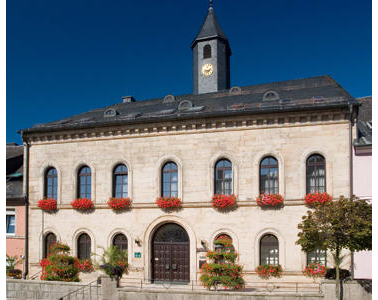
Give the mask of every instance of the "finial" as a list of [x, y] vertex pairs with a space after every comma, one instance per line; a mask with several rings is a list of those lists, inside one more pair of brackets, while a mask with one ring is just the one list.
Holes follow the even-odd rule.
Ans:
[[209, 9], [212, 9], [213, 7], [213, 0], [210, 0]]

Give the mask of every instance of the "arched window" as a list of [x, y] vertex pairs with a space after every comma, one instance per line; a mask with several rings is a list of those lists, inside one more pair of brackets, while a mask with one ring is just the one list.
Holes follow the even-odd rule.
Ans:
[[311, 263], [318, 263], [324, 265], [322, 266], [326, 266], [326, 251], [322, 249], [316, 249], [312, 251], [307, 253], [307, 265], [309, 265]]
[[53, 199], [57, 200], [57, 171], [56, 169], [52, 167], [47, 170], [45, 174], [45, 194], [44, 196], [49, 199]]
[[[232, 239], [228, 234], [222, 233], [220, 234], [218, 234], [214, 240], [214, 249], [217, 250], [230, 252], [234, 252], [234, 247], [232, 244]], [[222, 244], [217, 244], [216, 241], [221, 239], [222, 240], [228, 240], [231, 242], [229, 247], [226, 247]]]
[[44, 258], [46, 258], [51, 252], [51, 247], [55, 242], [56, 244], [56, 236], [55, 234], [50, 232], [50, 233], [47, 234], [44, 239]]
[[215, 167], [214, 172], [215, 170], [214, 179], [214, 194], [228, 195], [232, 194], [233, 190], [232, 175], [232, 165], [230, 161], [226, 159], [220, 159], [215, 165]]
[[178, 170], [177, 165], [173, 162], [168, 162], [163, 166], [162, 171], [162, 178], [161, 182], [162, 184], [161, 195], [164, 197], [178, 197]]
[[260, 194], [264, 193], [269, 194], [277, 194], [279, 190], [278, 187], [278, 163], [277, 161], [274, 157], [270, 156], [266, 157], [261, 161], [260, 166]]
[[120, 233], [116, 235], [115, 235], [113, 239], [113, 246], [115, 246], [120, 250], [127, 250], [128, 248], [128, 243], [127, 238], [124, 234]]
[[261, 238], [260, 243], [260, 265], [269, 264], [274, 265], [278, 265], [279, 263], [279, 245], [278, 240], [274, 235], [270, 234], [266, 234]]
[[78, 237], [77, 244], [77, 257], [81, 260], [86, 259], [90, 259], [91, 247], [91, 240], [88, 234], [84, 233], [83, 233]]
[[211, 46], [208, 44], [204, 46], [203, 51], [203, 57], [204, 59], [209, 58], [211, 58], [212, 54], [211, 53]]
[[113, 175], [113, 197], [118, 198], [127, 198], [128, 196], [128, 171], [126, 166], [122, 164], [120, 164], [114, 168]]
[[318, 154], [314, 154], [309, 157], [306, 162], [306, 193], [317, 193], [315, 192], [324, 193], [326, 190], [326, 169], [325, 158]]
[[78, 198], [86, 198], [90, 199], [91, 197], [91, 170], [88, 166], [84, 166], [79, 170], [78, 175]]

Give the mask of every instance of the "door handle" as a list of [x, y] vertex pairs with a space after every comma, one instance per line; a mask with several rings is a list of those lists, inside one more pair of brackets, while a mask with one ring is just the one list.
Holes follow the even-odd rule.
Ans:
[[172, 267], [173, 270], [177, 270], [177, 265], [175, 264], [173, 264]]
[[166, 270], [169, 270], [170, 269], [170, 265], [168, 264], [165, 265]]

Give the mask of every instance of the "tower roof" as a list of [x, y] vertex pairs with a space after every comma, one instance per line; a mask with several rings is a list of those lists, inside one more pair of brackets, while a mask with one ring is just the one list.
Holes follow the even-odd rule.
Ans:
[[228, 40], [226, 36], [222, 30], [216, 16], [212, 5], [212, 1], [210, 1], [210, 5], [207, 16], [206, 17], [203, 23], [199, 32], [196, 37], [192, 43], [191, 47], [193, 48], [198, 41], [206, 40], [215, 38], [219, 38], [223, 40], [228, 44]]

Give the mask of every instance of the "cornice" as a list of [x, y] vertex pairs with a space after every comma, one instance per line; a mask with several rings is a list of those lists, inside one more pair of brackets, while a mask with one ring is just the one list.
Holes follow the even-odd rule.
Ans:
[[57, 132], [35, 133], [31, 133], [24, 136], [24, 140], [29, 142], [34, 145], [92, 141], [159, 136], [189, 134], [221, 132], [248, 130], [268, 129], [322, 125], [331, 125], [349, 122], [349, 111], [336, 110], [294, 113], [281, 113], [260, 115], [242, 116], [222, 118], [206, 118], [181, 121], [161, 122], [109, 127], [75, 130], [69, 130]]

